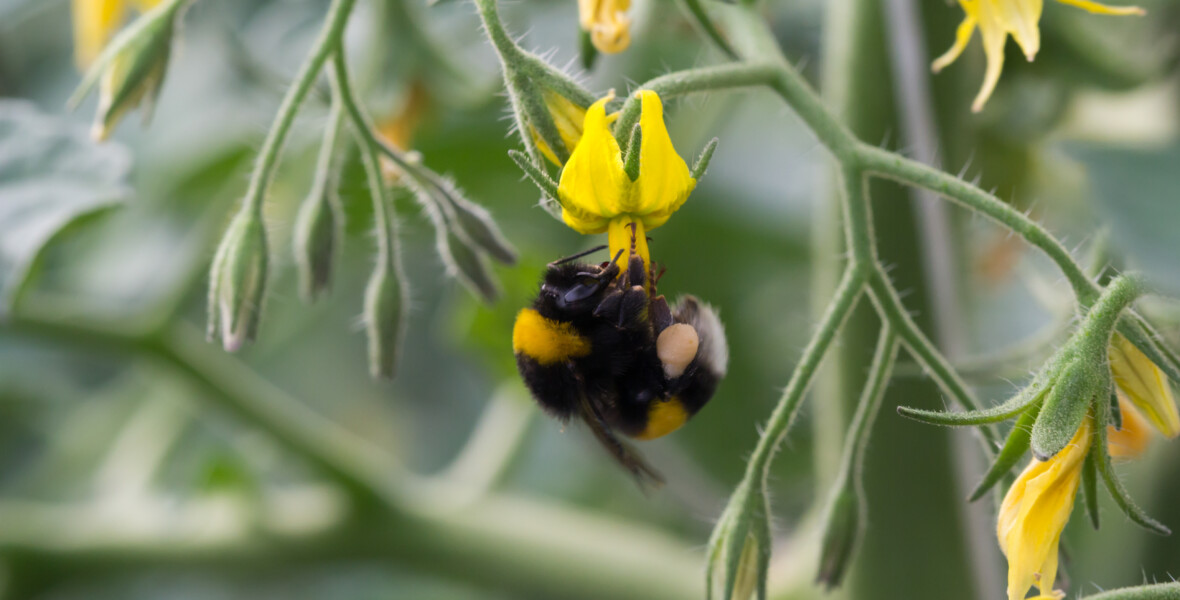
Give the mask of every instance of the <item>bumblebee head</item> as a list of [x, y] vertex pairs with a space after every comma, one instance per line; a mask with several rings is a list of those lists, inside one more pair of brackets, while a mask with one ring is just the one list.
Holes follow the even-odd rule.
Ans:
[[614, 263], [606, 263], [606, 266], [595, 266], [573, 262], [550, 265], [545, 275], [538, 299], [542, 314], [550, 313], [546, 316], [570, 318], [585, 315], [590, 315], [601, 302], [618, 273], [619, 269]]

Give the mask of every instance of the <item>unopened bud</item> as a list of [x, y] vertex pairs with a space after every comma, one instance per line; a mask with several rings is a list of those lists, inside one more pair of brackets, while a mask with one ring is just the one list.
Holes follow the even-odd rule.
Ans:
[[261, 316], [267, 279], [268, 252], [265, 228], [258, 215], [251, 211], [243, 210], [234, 217], [222, 239], [214, 259], [211, 271], [210, 284], [208, 336], [211, 341], [219, 338], [227, 351], [236, 352], [245, 342], [254, 340]]
[[297, 217], [294, 234], [295, 256], [298, 267], [301, 293], [306, 300], [312, 301], [330, 286], [333, 259], [336, 253], [337, 243], [341, 221], [339, 208], [332, 192], [327, 185], [316, 185], [303, 203]]
[[822, 544], [816, 582], [829, 589], [840, 585], [858, 545], [861, 536], [862, 508], [861, 501], [853, 485], [847, 484], [840, 486], [830, 504], [823, 532]]
[[142, 15], [124, 35], [114, 41], [109, 55], [104, 54], [94, 65], [70, 103], [75, 103], [88, 92], [96, 77], [101, 77], [98, 109], [91, 133], [93, 138], [100, 141], [105, 140], [122, 117], [133, 108], [143, 105], [145, 122], [150, 118], [151, 108], [163, 82], [170, 54], [177, 14], [184, 1], [171, 0]]
[[444, 226], [436, 232], [439, 253], [448, 268], [448, 274], [458, 279], [461, 283], [480, 296], [485, 302], [493, 303], [500, 297], [500, 289], [485, 260], [472, 246], [471, 242], [453, 228]]
[[392, 378], [395, 374], [408, 307], [407, 292], [400, 269], [391, 263], [390, 257], [387, 256], [379, 260], [366, 288], [364, 307], [364, 320], [368, 341], [370, 372], [374, 378]]
[[516, 253], [503, 234], [489, 212], [482, 206], [469, 201], [453, 190], [448, 190], [454, 192], [448, 194], [446, 200], [452, 210], [456, 223], [473, 243], [497, 261], [509, 265], [515, 264], [517, 258]]

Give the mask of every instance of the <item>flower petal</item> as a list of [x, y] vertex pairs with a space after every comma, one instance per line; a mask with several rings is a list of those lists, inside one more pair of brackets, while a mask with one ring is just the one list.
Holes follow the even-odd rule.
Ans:
[[986, 56], [987, 66], [983, 86], [973, 102], [972, 111], [979, 112], [990, 97], [999, 81], [1004, 62], [1004, 47], [1009, 33], [997, 14], [994, 6], [987, 0], [983, 0], [980, 4], [979, 19], [979, 26]]
[[1060, 3], [1080, 8], [1089, 12], [1097, 14], [1124, 16], [1138, 15], [1137, 16], [1145, 15], [1146, 11], [1142, 8], [1137, 6], [1123, 6], [1119, 7], [1111, 6], [1088, 0], [1058, 0]]
[[651, 90], [643, 90], [637, 93], [641, 100], [641, 110], [640, 125], [642, 133], [641, 139], [639, 176], [625, 205], [625, 211], [641, 216], [648, 229], [653, 229], [663, 224], [686, 200], [696, 183], [690, 174], [687, 164], [677, 153], [671, 142], [663, 117], [662, 104], [658, 95]]
[[1039, 22], [1043, 9], [1043, 0], [993, 0], [998, 16], [1013, 37], [1021, 47], [1027, 59], [1031, 62], [1035, 57], [1040, 47]]
[[609, 129], [604, 105], [614, 97], [609, 96], [596, 102], [587, 110], [581, 138], [562, 171], [558, 188], [558, 195], [563, 211], [563, 219], [567, 225], [581, 233], [600, 233], [606, 230], [610, 219], [622, 213], [625, 199], [630, 192], [631, 182], [624, 170], [619, 146]]
[[75, 59], [79, 68], [86, 68], [96, 59], [113, 34], [122, 23], [125, 13], [125, 6], [123, 0], [72, 0], [72, 18], [74, 31]]
[[932, 63], [932, 70], [937, 73], [947, 66], [954, 62], [962, 54], [969, 42], [977, 25], [977, 20], [974, 14], [974, 9], [967, 10], [967, 2], [959, 2], [967, 12], [967, 16], [960, 24], [956, 33], [956, 40], [950, 49]]
[[1013, 484], [1002, 502], [997, 523], [998, 540], [1009, 562], [1008, 591], [1009, 600], [1022, 600], [1034, 584], [1045, 594], [1052, 591], [1057, 569], [1057, 555], [1060, 535], [1070, 516], [1080, 480], [1082, 466], [1090, 445], [1092, 424], [1088, 418], [1068, 445], [1054, 457], [1044, 462], [1033, 459]]
[[1169, 382], [1159, 367], [1123, 336], [1116, 334], [1113, 338], [1108, 352], [1112, 374], [1116, 385], [1135, 406], [1139, 408], [1164, 435], [1170, 438], [1180, 435], [1180, 418]]

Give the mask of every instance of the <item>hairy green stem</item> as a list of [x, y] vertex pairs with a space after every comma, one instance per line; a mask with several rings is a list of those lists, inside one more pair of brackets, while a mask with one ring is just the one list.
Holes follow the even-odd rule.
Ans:
[[789, 429], [820, 364], [832, 342], [854, 307], [866, 284], [866, 271], [850, 266], [845, 272], [826, 313], [817, 328], [808, 344], [768, 422], [764, 431], [747, 465], [746, 480], [752, 480], [756, 477], [764, 482], [769, 475], [769, 468], [773, 455]]
[[400, 276], [403, 270], [400, 263], [401, 257], [398, 247], [397, 224], [391, 214], [394, 209], [392, 199], [381, 175], [379, 149], [374, 143], [373, 125], [355, 97], [349, 75], [342, 45], [332, 53], [332, 79], [334, 95], [342, 105], [352, 124], [359, 146], [373, 203], [378, 243], [379, 259]]
[[280, 106], [274, 122], [269, 131], [259, 155], [258, 161], [253, 172], [243, 205], [243, 210], [259, 214], [279, 160], [284, 144], [302, 103], [316, 81], [324, 65], [342, 38], [347, 22], [356, 0], [333, 0], [322, 28], [308, 57], [301, 66], [293, 84], [288, 90]]
[[[730, 90], [745, 87], [768, 85], [776, 79], [781, 65], [767, 62], [743, 62], [717, 66], [707, 67], [671, 73], [649, 80], [636, 89], [655, 91], [662, 99], [689, 94], [719, 90]], [[639, 121], [641, 109], [638, 97], [633, 94], [626, 99], [615, 127], [616, 132], [630, 132]]]

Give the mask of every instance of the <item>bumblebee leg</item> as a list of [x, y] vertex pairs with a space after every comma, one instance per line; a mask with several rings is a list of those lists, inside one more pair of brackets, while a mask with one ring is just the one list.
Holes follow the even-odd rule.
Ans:
[[583, 419], [597, 439], [608, 451], [615, 460], [632, 474], [641, 488], [662, 486], [664, 481], [661, 475], [653, 468], [630, 446], [616, 437], [601, 415], [584, 393], [581, 398], [580, 407]]

